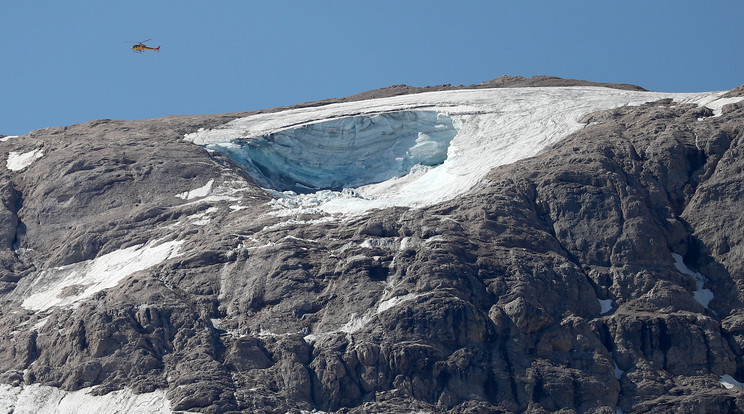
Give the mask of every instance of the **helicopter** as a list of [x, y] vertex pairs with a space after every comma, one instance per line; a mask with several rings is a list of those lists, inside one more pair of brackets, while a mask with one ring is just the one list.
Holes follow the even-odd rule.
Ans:
[[142, 53], [143, 51], [148, 50], [159, 52], [160, 48], [160, 46], [156, 47], [155, 48], [146, 46], [144, 43], [152, 39], [147, 39], [131, 46], [132, 50], [138, 53]]

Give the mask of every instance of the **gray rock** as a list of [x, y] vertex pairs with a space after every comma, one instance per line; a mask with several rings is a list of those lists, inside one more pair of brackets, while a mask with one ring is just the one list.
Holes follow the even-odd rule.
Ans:
[[[742, 108], [732, 104], [717, 118], [704, 108], [662, 101], [638, 107], [619, 108], [586, 117], [587, 127], [532, 158], [491, 171], [486, 184], [457, 199], [427, 208], [376, 210], [349, 220], [318, 220], [320, 215], [298, 216], [292, 222], [265, 213], [270, 197], [227, 159], [182, 140], [184, 134], [223, 123], [242, 114], [169, 118], [127, 122], [106, 120], [36, 131], [19, 139], [0, 143], [2, 150], [44, 148], [45, 155], [23, 170], [10, 173], [0, 166], [0, 298], [0, 381], [13, 385], [37, 383], [73, 390], [94, 386], [98, 394], [128, 387], [139, 393], [165, 389], [174, 410], [205, 412], [294, 412], [318, 410], [344, 412], [616, 412], [732, 412], [744, 410], [744, 390], [723, 388], [718, 379], [725, 374], [744, 381], [744, 315], [742, 311], [744, 254], [741, 231]], [[23, 296], [43, 285], [41, 270], [77, 269], [128, 248], [141, 250], [157, 245], [182, 240], [176, 254], [132, 272], [113, 286], [84, 297], [76, 307], [27, 310], [21, 306]], [[696, 280], [676, 269], [672, 253], [682, 255], [687, 266], [703, 273], [714, 297], [707, 307], [695, 300]], [[579, 81], [539, 78], [497, 78], [482, 86], [563, 85]], [[88, 286], [82, 282], [56, 293], [58, 298], [83, 296]], [[420, 91], [400, 85], [365, 97]], [[207, 187], [210, 198], [194, 193]]]

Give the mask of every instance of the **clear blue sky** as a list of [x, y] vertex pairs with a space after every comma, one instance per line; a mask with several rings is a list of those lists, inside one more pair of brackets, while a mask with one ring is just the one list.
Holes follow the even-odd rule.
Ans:
[[[3, 0], [0, 6], [0, 27], [4, 36], [0, 64], [0, 134], [19, 135], [38, 128], [73, 124], [101, 118], [142, 119], [175, 114], [206, 114], [260, 109], [352, 94], [401, 82], [416, 86], [478, 83], [503, 75], [549, 75], [598, 81], [633, 83], [652, 90], [682, 92], [722, 90], [744, 84], [744, 37], [741, 23], [744, 1], [641, 0], [610, 1], [598, 0], [535, 1], [523, 0], [377, 0], [373, 1], [325, 0], [177, 0], [136, 1], [71, 0], [67, 1]], [[162, 45], [160, 53], [133, 53], [130, 44], [150, 38], [149, 46]]]

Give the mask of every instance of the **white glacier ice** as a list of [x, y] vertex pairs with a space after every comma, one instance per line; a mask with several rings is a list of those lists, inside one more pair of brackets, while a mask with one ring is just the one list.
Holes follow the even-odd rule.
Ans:
[[310, 211], [334, 213], [360, 213], [369, 209], [396, 206], [420, 207], [451, 199], [471, 189], [493, 168], [535, 155], [547, 146], [582, 128], [581, 118], [591, 112], [669, 98], [682, 103], [704, 104], [716, 108], [730, 100], [719, 99], [723, 92], [689, 93], [666, 93], [629, 91], [596, 87], [540, 87], [441, 91], [295, 109], [253, 115], [237, 119], [218, 128], [187, 134], [184, 139], [224, 153], [252, 173], [259, 185], [275, 190], [275, 205], [283, 215]]

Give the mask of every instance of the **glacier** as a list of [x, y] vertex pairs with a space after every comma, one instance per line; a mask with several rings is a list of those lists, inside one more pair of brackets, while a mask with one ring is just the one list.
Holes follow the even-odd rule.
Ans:
[[672, 93], [621, 90], [602, 87], [534, 87], [439, 91], [249, 115], [215, 128], [185, 135], [185, 139], [226, 156], [246, 171], [260, 185], [274, 194], [274, 214], [330, 213], [359, 214], [374, 208], [397, 206], [422, 207], [457, 197], [477, 185], [493, 168], [535, 155], [548, 146], [587, 125], [581, 119], [589, 113], [669, 98], [678, 102], [709, 106], [717, 110], [731, 98], [720, 98], [724, 92]]
[[381, 182], [408, 174], [414, 166], [433, 166], [441, 164], [446, 158], [449, 145], [459, 129], [448, 116], [432, 111], [401, 111], [370, 115], [344, 117], [284, 130], [255, 138], [215, 143], [206, 147], [220, 152], [237, 162], [262, 186], [284, 191], [307, 193], [325, 189], [335, 191]]

